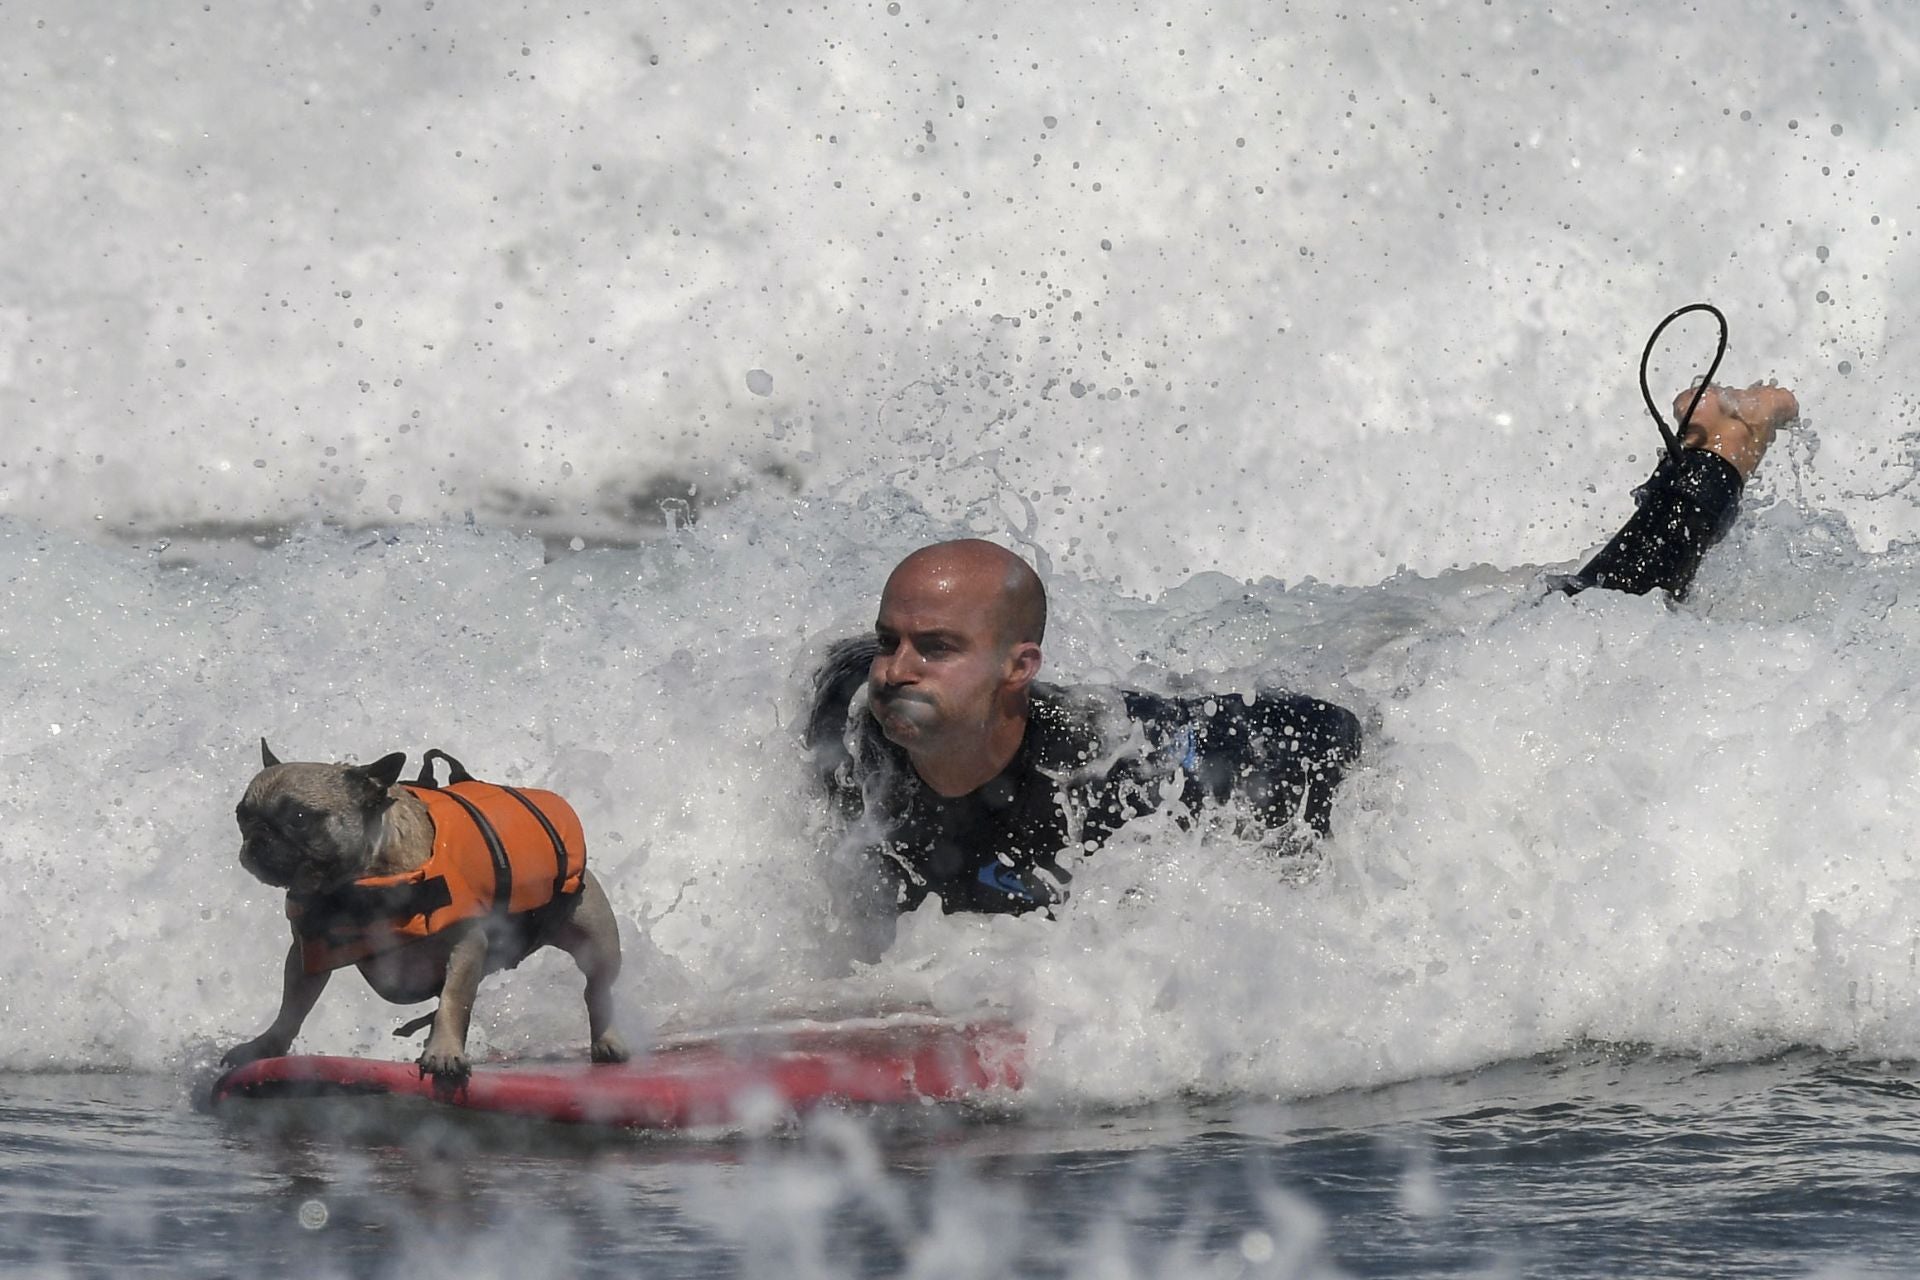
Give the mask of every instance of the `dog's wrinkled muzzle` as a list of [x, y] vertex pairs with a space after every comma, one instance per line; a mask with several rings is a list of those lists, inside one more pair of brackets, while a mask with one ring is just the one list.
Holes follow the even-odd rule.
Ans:
[[299, 858], [286, 850], [274, 847], [271, 841], [249, 840], [243, 844], [239, 857], [242, 867], [264, 883], [277, 888], [287, 888], [291, 883]]

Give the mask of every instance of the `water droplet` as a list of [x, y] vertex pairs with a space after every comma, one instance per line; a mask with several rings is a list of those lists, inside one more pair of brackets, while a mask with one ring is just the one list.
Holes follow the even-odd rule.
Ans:
[[755, 368], [747, 372], [745, 380], [748, 391], [757, 396], [770, 396], [773, 386], [773, 377], [767, 370]]

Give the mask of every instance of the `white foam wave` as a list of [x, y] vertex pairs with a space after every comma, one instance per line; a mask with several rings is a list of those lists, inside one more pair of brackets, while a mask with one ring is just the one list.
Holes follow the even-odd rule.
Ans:
[[[1920, 906], [1914, 710], [1920, 567], [1906, 548], [1870, 553], [1763, 489], [1685, 607], [1605, 594], [1543, 599], [1536, 574], [1482, 571], [1354, 589], [1203, 578], [1148, 601], [1057, 573], [1054, 677], [1245, 689], [1276, 679], [1356, 705], [1371, 721], [1367, 760], [1337, 800], [1337, 831], [1308, 870], [1161, 818], [1140, 823], [1077, 871], [1074, 900], [1056, 922], [912, 916], [878, 964], [865, 965], [793, 738], [810, 654], [857, 628], [886, 569], [903, 550], [949, 529], [894, 495], [843, 504], [752, 499], [648, 546], [543, 560], [537, 541], [454, 525], [351, 536], [317, 529], [236, 569], [182, 568], [15, 522], [0, 524], [10, 701], [0, 862], [21, 891], [0, 951], [15, 1028], [3, 1065], [164, 1065], [258, 1030], [273, 1009], [284, 930], [275, 895], [237, 869], [230, 813], [264, 732], [287, 758], [357, 758], [438, 744], [484, 775], [555, 787], [577, 802], [628, 939], [622, 998], [631, 1021], [688, 1025], [781, 1008], [923, 1004], [957, 1014], [990, 1002], [1029, 1026], [1037, 1094], [1122, 1101], [1181, 1089], [1286, 1095], [1436, 1072], [1602, 1038], [1680, 1051], [1745, 1053], [1788, 1041], [1912, 1056], [1920, 985], [1908, 923]], [[489, 981], [477, 1033], [481, 1049], [551, 1048], [584, 1038], [568, 966], [552, 957]], [[399, 1015], [349, 979], [334, 983], [307, 1031], [307, 1047], [386, 1052]]]
[[[1915, 181], [1910, 84], [1920, 28], [1899, 4], [1724, 0], [1684, 7], [1628, 4], [1598, 24], [1541, 4], [1076, 6], [930, 1], [857, 13], [777, 6], [734, 12], [678, 0], [638, 13], [533, 0], [507, 16], [465, 5], [384, 4], [347, 18], [275, 7], [185, 10], [74, 0], [0, 47], [10, 217], [0, 229], [0, 509], [114, 541], [196, 522], [540, 520], [615, 526], [746, 485], [842, 494], [894, 483], [951, 520], [1007, 503], [1065, 568], [1146, 592], [1209, 570], [1368, 582], [1394, 570], [1562, 560], [1606, 532], [1596, 503], [1645, 471], [1631, 358], [1656, 318], [1702, 296], [1733, 317], [1731, 376], [1795, 378], [1824, 429], [1802, 480], [1871, 549], [1915, 533], [1904, 375], [1915, 355], [1899, 306], [1916, 288], [1906, 195]], [[1707, 333], [1681, 331], [1654, 371], [1662, 391], [1697, 370]]]

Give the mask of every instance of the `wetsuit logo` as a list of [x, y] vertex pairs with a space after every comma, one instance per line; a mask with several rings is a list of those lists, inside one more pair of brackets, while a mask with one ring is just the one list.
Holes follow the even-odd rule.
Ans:
[[1026, 902], [1037, 903], [1041, 901], [1030, 886], [1010, 869], [996, 861], [987, 864], [980, 869], [976, 877], [981, 884]]

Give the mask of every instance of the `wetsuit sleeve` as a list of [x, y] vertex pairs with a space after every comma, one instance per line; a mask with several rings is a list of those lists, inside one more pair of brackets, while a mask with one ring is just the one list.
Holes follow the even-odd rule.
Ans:
[[1634, 493], [1638, 508], [1616, 536], [1575, 575], [1558, 584], [1570, 595], [1594, 586], [1641, 595], [1658, 587], [1678, 598], [1684, 596], [1707, 549], [1724, 535], [1737, 513], [1743, 482], [1736, 468], [1717, 455], [1702, 449], [1685, 449], [1677, 456], [1664, 453], [1654, 475]]
[[844, 739], [851, 702], [863, 684], [879, 646], [870, 636], [839, 641], [829, 647], [827, 658], [814, 677], [813, 699], [803, 736], [819, 784], [844, 818], [857, 818], [864, 808], [860, 788], [853, 776], [851, 756]]
[[1347, 769], [1360, 756], [1362, 731], [1359, 719], [1344, 707], [1305, 695], [1279, 692], [1258, 693], [1250, 703], [1237, 694], [1172, 700], [1133, 696], [1133, 711], [1168, 762], [1179, 765], [1187, 780], [1181, 797], [1190, 809], [1236, 800], [1268, 828], [1304, 827], [1324, 836], [1329, 830], [1333, 791]]
[[[817, 782], [844, 828], [841, 837], [864, 817], [866, 804], [856, 763], [845, 742], [852, 701], [865, 682], [878, 645], [870, 636], [839, 641], [829, 647], [825, 661], [814, 675], [812, 700], [802, 736]], [[848, 941], [857, 960], [875, 962], [893, 940], [897, 913], [915, 908], [928, 891], [908, 881], [879, 842], [838, 837], [828, 851], [825, 877], [834, 901], [840, 904]]]

